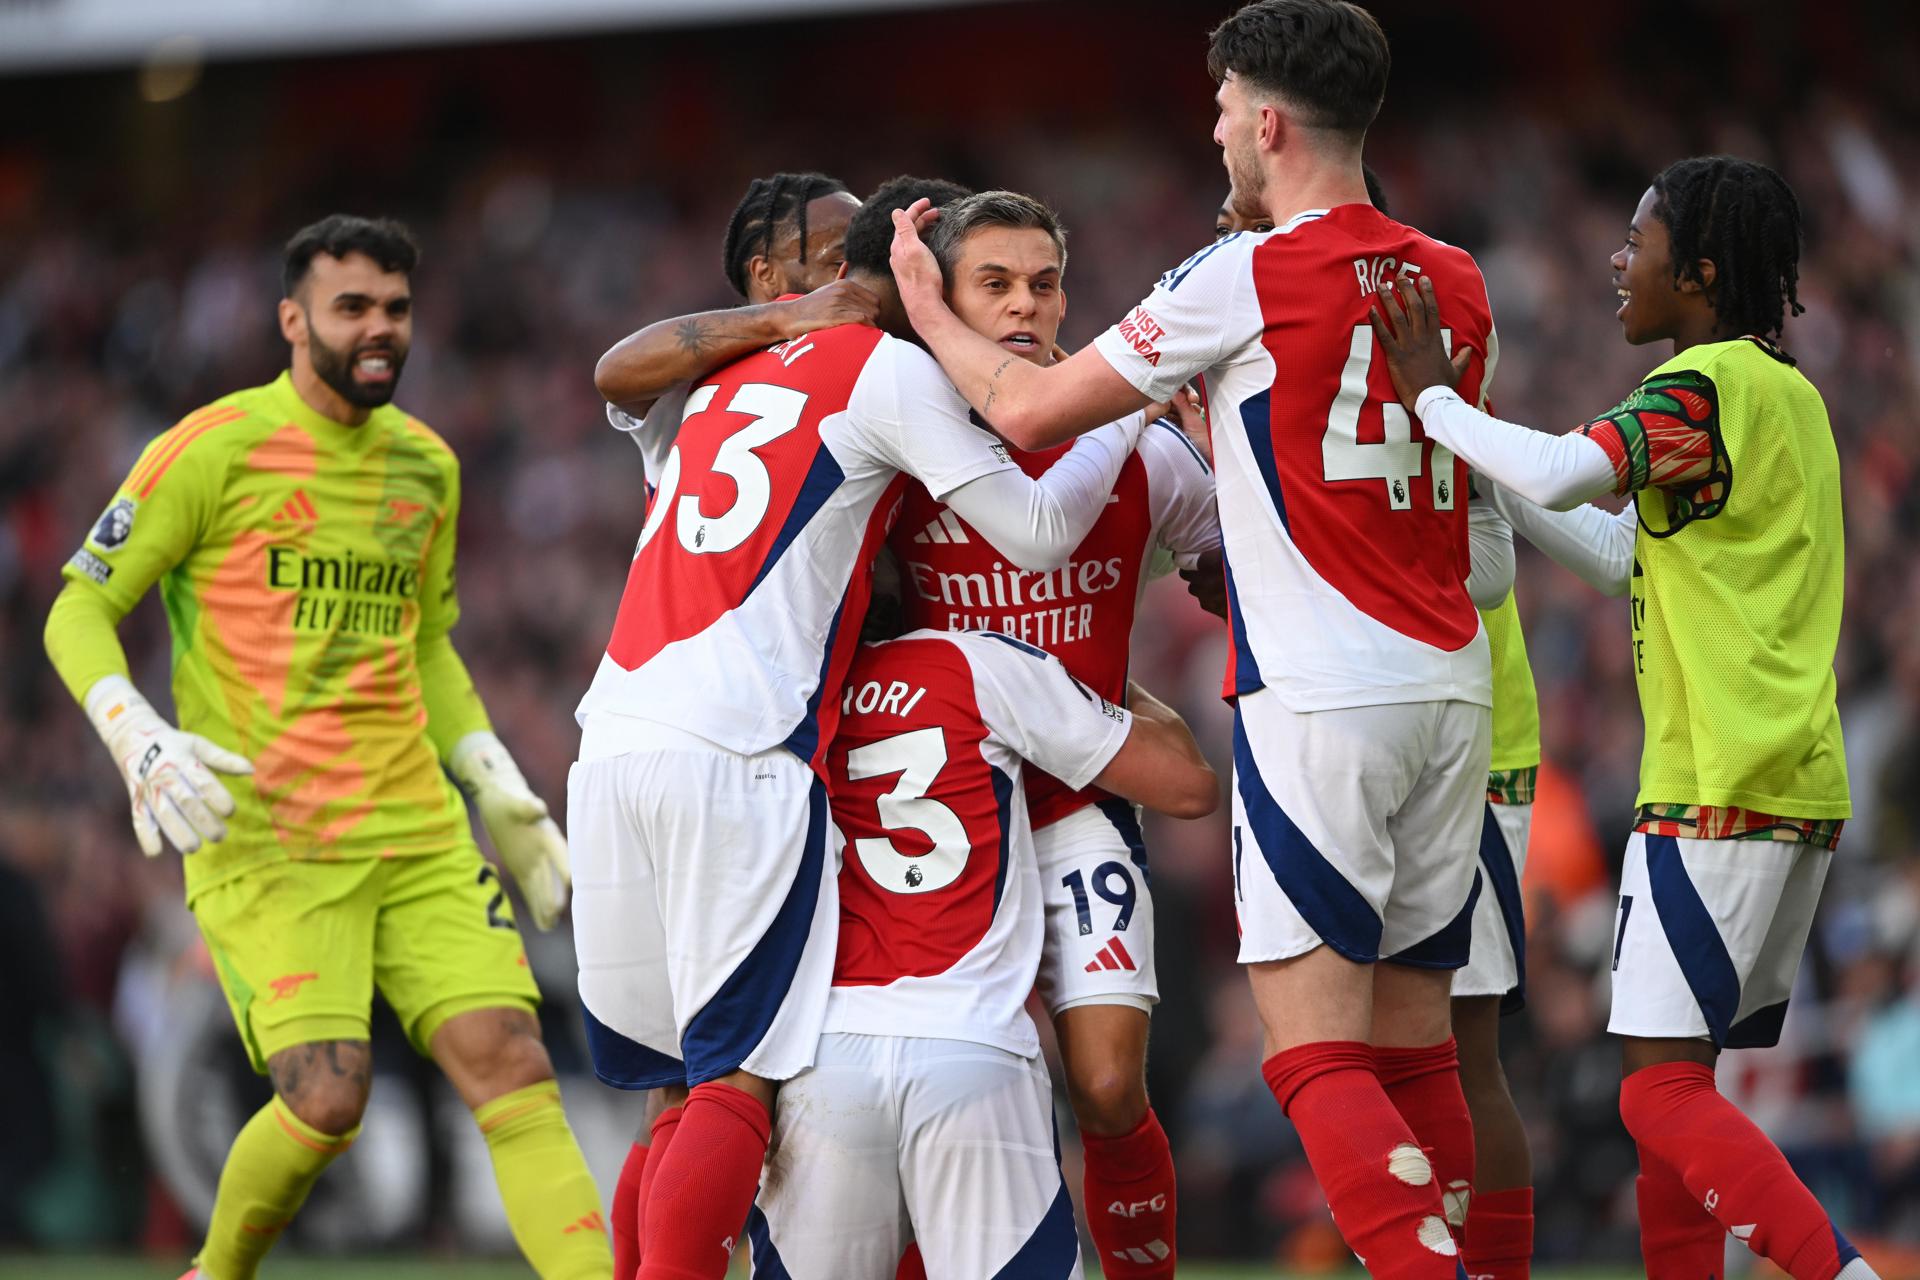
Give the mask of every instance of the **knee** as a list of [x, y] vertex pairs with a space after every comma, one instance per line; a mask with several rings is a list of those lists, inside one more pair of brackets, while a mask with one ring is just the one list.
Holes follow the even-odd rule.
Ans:
[[1067, 1073], [1067, 1088], [1072, 1109], [1082, 1130], [1106, 1137], [1120, 1136], [1136, 1128], [1145, 1117], [1148, 1103], [1144, 1074], [1137, 1066], [1131, 1066], [1113, 1058], [1100, 1058], [1093, 1061], [1074, 1063]]
[[521, 1010], [479, 1010], [452, 1018], [434, 1037], [435, 1057], [470, 1106], [478, 1106], [497, 1097], [554, 1077], [553, 1068], [533, 1017]]
[[360, 1041], [327, 1041], [296, 1045], [273, 1056], [269, 1063], [269, 1074], [280, 1101], [302, 1122], [318, 1132], [335, 1136], [349, 1133], [361, 1123], [371, 1091], [371, 1045]]

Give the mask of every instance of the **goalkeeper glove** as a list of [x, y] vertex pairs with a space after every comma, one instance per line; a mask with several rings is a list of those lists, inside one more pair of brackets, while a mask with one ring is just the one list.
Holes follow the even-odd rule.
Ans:
[[471, 797], [501, 860], [517, 882], [538, 930], [551, 930], [566, 905], [571, 878], [564, 835], [548, 815], [548, 806], [532, 790], [502, 743], [492, 732], [476, 731], [460, 739], [447, 759], [447, 767], [466, 794]]
[[123, 676], [103, 676], [87, 692], [84, 709], [118, 765], [128, 786], [134, 830], [142, 851], [151, 858], [163, 852], [161, 833], [184, 854], [192, 854], [204, 843], [218, 842], [227, 834], [223, 818], [235, 813], [235, 801], [211, 771], [249, 776], [254, 768], [245, 758], [202, 737], [170, 726]]

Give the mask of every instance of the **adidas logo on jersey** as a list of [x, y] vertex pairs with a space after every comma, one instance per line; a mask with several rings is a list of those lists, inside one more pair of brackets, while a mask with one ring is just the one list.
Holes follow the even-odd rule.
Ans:
[[1137, 971], [1138, 966], [1117, 936], [1113, 936], [1108, 942], [1085, 967], [1085, 972], [1092, 973], [1121, 970]]
[[301, 524], [310, 524], [318, 521], [318, 511], [302, 489], [296, 488], [291, 496], [282, 507], [272, 518], [275, 523], [285, 522]]
[[914, 535], [913, 542], [921, 544], [966, 544], [971, 541], [958, 517], [950, 509], [942, 507], [939, 515], [920, 532]]

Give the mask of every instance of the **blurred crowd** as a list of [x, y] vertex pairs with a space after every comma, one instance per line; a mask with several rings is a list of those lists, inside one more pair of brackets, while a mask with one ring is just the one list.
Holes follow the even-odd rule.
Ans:
[[[1209, 235], [1225, 182], [1214, 147], [1199, 17], [1173, 40], [1157, 6], [1049, 3], [934, 14], [211, 69], [184, 99], [144, 103], [127, 72], [0, 81], [0, 667], [0, 1098], [0, 1244], [138, 1243], [173, 1214], [135, 1115], [140, 1068], [176, 1029], [168, 994], [198, 963], [174, 857], [139, 858], [115, 771], [40, 653], [39, 634], [61, 567], [147, 439], [202, 402], [276, 376], [285, 356], [273, 319], [280, 240], [333, 208], [406, 217], [422, 241], [415, 343], [398, 399], [451, 442], [464, 463], [458, 642], [503, 737], [556, 808], [576, 743], [571, 712], [600, 655], [641, 516], [640, 466], [630, 443], [606, 429], [590, 374], [600, 351], [649, 319], [728, 302], [718, 247], [731, 205], [752, 174], [818, 166], [863, 190], [902, 170], [1030, 191], [1061, 208], [1072, 235], [1067, 346], [1080, 347]], [[1503, 417], [1560, 430], [1610, 406], [1666, 354], [1620, 341], [1607, 261], [1648, 178], [1679, 155], [1725, 149], [1776, 165], [1800, 193], [1808, 240], [1787, 346], [1826, 398], [1844, 466], [1849, 578], [1838, 673], [1854, 802], [1781, 1046], [1726, 1059], [1720, 1075], [1851, 1232], [1920, 1244], [1920, 557], [1920, 145], [1911, 30], [1876, 26], [1886, 7], [1829, 5], [1819, 35], [1725, 5], [1626, 8], [1673, 39], [1594, 38], [1502, 3], [1457, 22], [1379, 5], [1402, 62], [1369, 152], [1396, 215], [1473, 252], [1484, 267], [1502, 341], [1494, 395]], [[1542, 1260], [1632, 1259], [1634, 1152], [1616, 1117], [1617, 1051], [1604, 1038], [1614, 879], [1631, 812], [1641, 739], [1624, 609], [1523, 548], [1518, 591], [1541, 703], [1545, 756], [1529, 867], [1529, 1007], [1505, 1023], [1508, 1071], [1535, 1148]], [[1238, 976], [1224, 819], [1151, 827], [1163, 999], [1155, 1020], [1150, 1086], [1180, 1162], [1183, 1252], [1318, 1262], [1343, 1260], [1296, 1141], [1258, 1076], [1259, 1026]], [[1154, 585], [1136, 637], [1135, 673], [1188, 714], [1222, 772], [1229, 758], [1220, 630], [1171, 579]], [[151, 600], [122, 627], [137, 684], [162, 701], [169, 667], [164, 620]], [[569, 947], [538, 948], [555, 1038], [573, 1036]], [[1046, 62], [966, 34], [1010, 22]], [[1468, 84], [1446, 69], [1469, 55], [1488, 73]]]

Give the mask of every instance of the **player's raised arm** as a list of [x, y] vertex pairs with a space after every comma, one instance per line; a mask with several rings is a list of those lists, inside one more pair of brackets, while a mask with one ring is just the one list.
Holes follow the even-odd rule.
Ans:
[[204, 737], [178, 729], [161, 717], [133, 685], [116, 627], [154, 582], [188, 555], [211, 518], [225, 461], [215, 442], [199, 438], [241, 415], [219, 404], [201, 410], [150, 443], [108, 507], [62, 571], [66, 582], [51, 608], [44, 632], [46, 653], [113, 756], [127, 785], [136, 838], [148, 857], [162, 853], [161, 834], [184, 854], [227, 835], [224, 820], [235, 812], [235, 802], [213, 772], [244, 776], [254, 771], [246, 758]]
[[890, 257], [905, 313], [965, 399], [1007, 439], [1021, 449], [1043, 449], [1141, 409], [1154, 398], [1137, 392], [1099, 353], [1089, 348], [1050, 368], [1035, 367], [969, 327], [948, 306], [943, 296], [943, 276], [934, 255], [920, 239], [919, 227], [932, 225], [927, 201], [892, 212], [895, 234]]
[[595, 370], [595, 386], [605, 400], [634, 418], [643, 418], [653, 403], [675, 385], [696, 381], [709, 372], [757, 350], [819, 330], [850, 323], [873, 323], [880, 305], [873, 292], [857, 282], [839, 278], [796, 298], [680, 316], [655, 322], [622, 339], [601, 356]]

